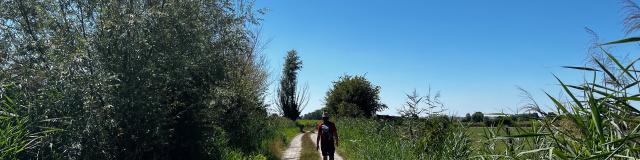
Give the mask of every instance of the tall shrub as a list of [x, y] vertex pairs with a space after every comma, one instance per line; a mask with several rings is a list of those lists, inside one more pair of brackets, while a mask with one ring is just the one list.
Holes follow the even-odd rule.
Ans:
[[[266, 73], [257, 47], [259, 38], [247, 28], [260, 23], [250, 2], [221, 0], [175, 1], [99, 1], [77, 0], [49, 0], [45, 1], [25, 0], [0, 2], [0, 62], [0, 82], [6, 92], [6, 84], [12, 84], [18, 91], [15, 103], [22, 115], [32, 120], [50, 120], [40, 123], [41, 127], [62, 128], [63, 132], [50, 133], [38, 143], [23, 152], [26, 159], [221, 159], [223, 154], [231, 151], [249, 154], [260, 151], [260, 142], [267, 137], [265, 130], [266, 106], [263, 101], [266, 84]], [[30, 133], [38, 133], [37, 127], [28, 127]]]

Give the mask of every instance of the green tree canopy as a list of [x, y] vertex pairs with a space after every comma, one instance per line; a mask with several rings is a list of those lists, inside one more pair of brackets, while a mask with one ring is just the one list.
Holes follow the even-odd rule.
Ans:
[[341, 77], [338, 81], [333, 82], [333, 86], [327, 93], [325, 99], [326, 107], [329, 112], [342, 116], [348, 116], [353, 117], [362, 116], [369, 117], [374, 116], [376, 112], [381, 111], [387, 108], [387, 105], [381, 103], [379, 98], [380, 88], [381, 87], [372, 85], [364, 76], [352, 76], [346, 75]]
[[475, 122], [483, 122], [484, 120], [484, 114], [481, 112], [476, 112], [472, 114], [471, 117], [472, 121]]
[[49, 133], [15, 156], [21, 159], [223, 159], [224, 155], [234, 151], [245, 153], [257, 152], [262, 140], [266, 138], [266, 105], [263, 101], [266, 87], [266, 73], [256, 49], [257, 37], [247, 26], [257, 25], [259, 21], [250, 2], [221, 0], [197, 0], [185, 2], [176, 0], [150, 1], [134, 0], [124, 1], [56, 0], [9, 0], [0, 2], [0, 96], [12, 97], [17, 107], [15, 114], [28, 115], [28, 122], [35, 123], [27, 128], [30, 133], [39, 133], [48, 128], [60, 128], [62, 132]]

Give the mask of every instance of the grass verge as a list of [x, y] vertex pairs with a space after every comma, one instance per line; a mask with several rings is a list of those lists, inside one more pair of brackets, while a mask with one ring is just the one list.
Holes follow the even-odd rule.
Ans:
[[290, 141], [300, 132], [298, 126], [294, 122], [287, 119], [281, 118], [276, 118], [271, 121], [273, 129], [275, 130], [274, 137], [267, 141], [266, 140], [267, 149], [270, 155], [268, 159], [282, 159], [283, 155], [282, 156], [283, 152], [287, 147]]
[[300, 158], [300, 159], [307, 160], [316, 160], [320, 159], [320, 156], [318, 152], [315, 147], [315, 145], [313, 141], [310, 136], [312, 134], [308, 132], [304, 134], [302, 138], [302, 152]]

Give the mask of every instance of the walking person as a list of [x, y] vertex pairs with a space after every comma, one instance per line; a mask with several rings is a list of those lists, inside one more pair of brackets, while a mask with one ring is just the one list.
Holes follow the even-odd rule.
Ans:
[[329, 160], [334, 160], [335, 147], [338, 146], [338, 142], [339, 138], [338, 137], [337, 130], [334, 123], [329, 121], [329, 116], [327, 112], [324, 112], [322, 116], [323, 122], [317, 126], [317, 133], [318, 131], [317, 137], [316, 150], [318, 150], [320, 144], [323, 158], [323, 160], [327, 160], [327, 155], [329, 158]]

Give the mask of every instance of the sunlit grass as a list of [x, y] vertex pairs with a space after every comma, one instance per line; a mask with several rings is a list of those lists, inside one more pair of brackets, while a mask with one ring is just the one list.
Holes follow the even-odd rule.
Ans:
[[21, 154], [27, 151], [40, 143], [46, 136], [48, 134], [62, 131], [62, 129], [46, 127], [37, 127], [37, 125], [32, 118], [24, 113], [18, 113], [18, 107], [10, 97], [0, 95], [0, 159], [18, 159]]
[[303, 128], [304, 132], [305, 131], [315, 132], [316, 128], [316, 126], [323, 122], [320, 120], [298, 120], [295, 122], [299, 125], [305, 126]]
[[436, 118], [422, 119], [416, 124], [420, 125], [418, 133], [424, 136], [418, 136], [417, 139], [411, 139], [405, 130], [409, 127], [399, 122], [378, 121], [374, 119], [356, 118], [339, 119], [336, 123], [340, 140], [340, 146], [336, 149], [345, 157], [351, 159], [388, 159], [390, 158], [403, 160], [424, 159], [465, 159], [470, 153], [470, 141], [464, 128], [446, 118]]
[[280, 117], [275, 117], [271, 119], [270, 125], [272, 125], [272, 129], [275, 130], [274, 137], [264, 142], [271, 159], [283, 159], [283, 153], [286, 149], [293, 138], [298, 134], [300, 134], [299, 129], [296, 124], [292, 121], [288, 119]]
[[[479, 157], [488, 158], [494, 158], [499, 157], [521, 159], [595, 159], [628, 158], [640, 157], [638, 138], [640, 138], [640, 112], [634, 105], [639, 100], [640, 78], [638, 72], [635, 68], [635, 64], [640, 58], [625, 64], [599, 46], [606, 58], [592, 58], [595, 67], [583, 66], [575, 67], [571, 66], [566, 68], [580, 70], [593, 77], [585, 80], [583, 84], [573, 85], [564, 83], [560, 78], [556, 77], [561, 88], [567, 96], [564, 100], [547, 94], [559, 116], [545, 115], [540, 106], [534, 105], [528, 109], [544, 114], [545, 118], [538, 120], [539, 125], [533, 127], [525, 132], [509, 134], [495, 134], [485, 137], [488, 146], [494, 146], [501, 141], [510, 141], [506, 152], [488, 149]], [[608, 43], [606, 45], [640, 41], [637, 37]], [[499, 131], [503, 128], [497, 128], [489, 131]], [[612, 62], [606, 66], [605, 61]]]
[[316, 148], [315, 144], [312, 139], [312, 138], [316, 138], [309, 136], [312, 134], [307, 132], [307, 133], [304, 134], [302, 138], [302, 149], [300, 159], [303, 160], [316, 160], [320, 159], [320, 156], [318, 150], [316, 150]]

